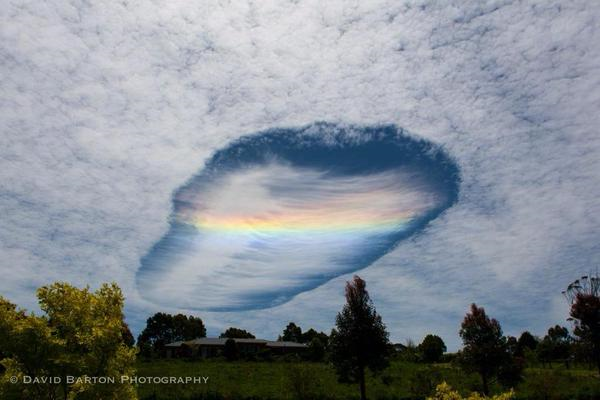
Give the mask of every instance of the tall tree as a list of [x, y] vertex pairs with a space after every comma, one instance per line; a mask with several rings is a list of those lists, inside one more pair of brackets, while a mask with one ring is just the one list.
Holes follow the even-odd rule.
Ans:
[[444, 353], [447, 349], [445, 343], [440, 337], [436, 335], [429, 334], [425, 336], [422, 342], [418, 347], [418, 349], [422, 356], [423, 360], [428, 363], [438, 362]]
[[384, 369], [388, 364], [388, 359], [390, 350], [388, 333], [380, 315], [376, 311], [366, 289], [366, 282], [355, 275], [351, 282], [347, 282], [345, 291], [346, 303], [336, 318], [336, 329], [332, 330], [329, 346], [331, 353], [331, 360], [341, 381], [359, 383], [361, 400], [366, 400], [365, 373], [366, 368], [376, 373]]
[[570, 305], [570, 317], [574, 324], [574, 333], [578, 338], [581, 344], [588, 349], [600, 373], [600, 277], [597, 272], [595, 276], [584, 276], [570, 284], [564, 293]]
[[244, 339], [255, 339], [255, 336], [251, 333], [245, 330], [233, 327], [229, 327], [227, 330], [220, 334], [219, 338], [226, 338], [237, 339], [235, 338]]
[[470, 310], [466, 315], [462, 323], [460, 331], [460, 335], [463, 341], [464, 347], [461, 354], [461, 359], [463, 367], [467, 370], [477, 372], [481, 377], [484, 394], [489, 394], [489, 388], [490, 380], [497, 375], [503, 365], [506, 365], [509, 355], [507, 350], [506, 341], [503, 335], [501, 327], [499, 323], [496, 319], [491, 319], [487, 316], [483, 307], [479, 307], [475, 304], [472, 304]]

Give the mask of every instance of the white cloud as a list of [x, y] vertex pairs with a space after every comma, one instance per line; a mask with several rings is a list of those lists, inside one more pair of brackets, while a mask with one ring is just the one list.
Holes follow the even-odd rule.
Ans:
[[[313, 289], [339, 275], [368, 266], [375, 259], [388, 252], [397, 241], [417, 230], [426, 222], [452, 203], [454, 186], [442, 187], [432, 176], [442, 169], [431, 162], [425, 166], [409, 165], [409, 153], [399, 150], [394, 154], [396, 165], [388, 166], [381, 172], [368, 171], [368, 167], [382, 169], [377, 160], [369, 160], [367, 168], [350, 173], [340, 165], [365, 163], [355, 157], [384, 157], [372, 150], [343, 156], [330, 147], [329, 164], [299, 166], [273, 152], [291, 150], [287, 145], [258, 148], [259, 157], [237, 166], [240, 148], [228, 150], [229, 157], [216, 165], [207, 165], [207, 171], [193, 178], [174, 195], [174, 208], [170, 230], [143, 259], [137, 277], [141, 295], [158, 305], [182, 307], [199, 310], [242, 310], [271, 307], [286, 302], [298, 293]], [[302, 143], [292, 145], [299, 157], [308, 161], [318, 144], [311, 144], [305, 139], [293, 139]], [[269, 139], [260, 135], [251, 143], [265, 143]], [[390, 147], [380, 144], [383, 151]], [[261, 158], [267, 152], [267, 161]]]
[[[140, 298], [133, 283], [140, 257], [167, 231], [171, 193], [197, 171], [213, 152], [240, 135], [271, 127], [300, 125], [318, 120], [365, 124], [394, 123], [446, 147], [459, 161], [464, 179], [459, 203], [422, 233], [363, 272], [392, 331], [398, 339], [421, 334], [426, 323], [441, 320], [439, 329], [451, 335], [454, 318], [446, 304], [467, 306], [472, 300], [489, 307], [509, 330], [558, 323], [550, 301], [565, 284], [598, 263], [600, 167], [598, 127], [600, 123], [599, 25], [600, 5], [593, 2], [504, 2], [442, 3], [431, 1], [324, 2], [311, 1], [234, 4], [175, 2], [7, 2], [0, 11], [0, 130], [0, 271], [0, 293], [21, 304], [33, 306], [33, 286], [63, 278], [78, 284], [117, 280], [128, 294], [129, 318], [139, 320], [155, 310]], [[243, 324], [265, 336], [274, 336], [291, 315], [305, 325], [329, 326], [341, 302], [343, 277], [268, 312], [203, 315], [214, 327], [227, 323]], [[406, 304], [424, 306], [418, 316]], [[456, 345], [457, 336], [444, 338]]]

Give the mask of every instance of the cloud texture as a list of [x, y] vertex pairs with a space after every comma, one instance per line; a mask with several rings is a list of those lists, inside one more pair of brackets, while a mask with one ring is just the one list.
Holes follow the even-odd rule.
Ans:
[[[476, 301], [501, 321], [509, 334], [528, 328], [540, 333], [551, 323], [564, 322], [566, 307], [559, 293], [567, 282], [599, 264], [600, 172], [600, 69], [600, 3], [584, 1], [486, 1], [482, 2], [394, 1], [186, 2], [134, 1], [120, 2], [50, 1], [45, 3], [7, 0], [0, 9], [0, 293], [24, 306], [34, 307], [33, 288], [60, 279], [83, 285], [115, 280], [126, 290], [128, 319], [137, 329], [157, 307], [141, 297], [135, 282], [141, 259], [168, 232], [173, 193], [192, 178], [211, 156], [243, 135], [276, 127], [296, 127], [319, 121], [361, 125], [394, 124], [445, 148], [461, 167], [462, 184], [458, 202], [421, 232], [361, 272], [395, 341], [435, 331], [455, 348], [459, 322], [470, 301]], [[240, 325], [266, 337], [275, 337], [290, 318], [302, 325], [328, 330], [342, 302], [343, 283], [350, 275], [343, 275], [268, 311], [201, 313], [213, 334], [228, 324]], [[163, 311], [188, 311], [178, 306]]]
[[391, 125], [372, 128], [342, 127], [329, 124], [317, 124], [301, 129], [275, 130], [244, 138], [215, 154], [201, 171], [175, 193], [169, 231], [143, 259], [137, 276], [140, 295], [163, 306], [216, 311], [233, 311], [270, 308], [285, 303], [299, 293], [314, 289], [335, 277], [364, 268], [391, 250], [400, 241], [415, 233], [456, 201], [459, 183], [458, 168], [442, 150], [426, 142], [412, 139]]

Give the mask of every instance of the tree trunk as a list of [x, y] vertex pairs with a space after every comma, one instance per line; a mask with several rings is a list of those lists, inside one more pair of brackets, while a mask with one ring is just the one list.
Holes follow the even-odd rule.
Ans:
[[361, 396], [361, 400], [367, 400], [366, 393], [365, 378], [365, 374], [364, 367], [360, 366], [359, 369], [359, 380]]
[[488, 396], [489, 394], [489, 386], [487, 373], [481, 373], [483, 390], [484, 395]]

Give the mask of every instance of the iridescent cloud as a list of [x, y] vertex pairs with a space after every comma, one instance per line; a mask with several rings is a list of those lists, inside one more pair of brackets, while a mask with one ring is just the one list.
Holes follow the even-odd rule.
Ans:
[[298, 293], [314, 288], [337, 276], [366, 267], [390, 250], [401, 240], [418, 231], [456, 200], [458, 189], [458, 168], [443, 151], [430, 143], [418, 140], [391, 126], [364, 128], [317, 124], [305, 128], [273, 130], [246, 137], [215, 153], [202, 170], [174, 194], [174, 206], [169, 232], [143, 257], [137, 279], [141, 294], [150, 301], [170, 307], [212, 310], [239, 310], [271, 307], [286, 302]]

